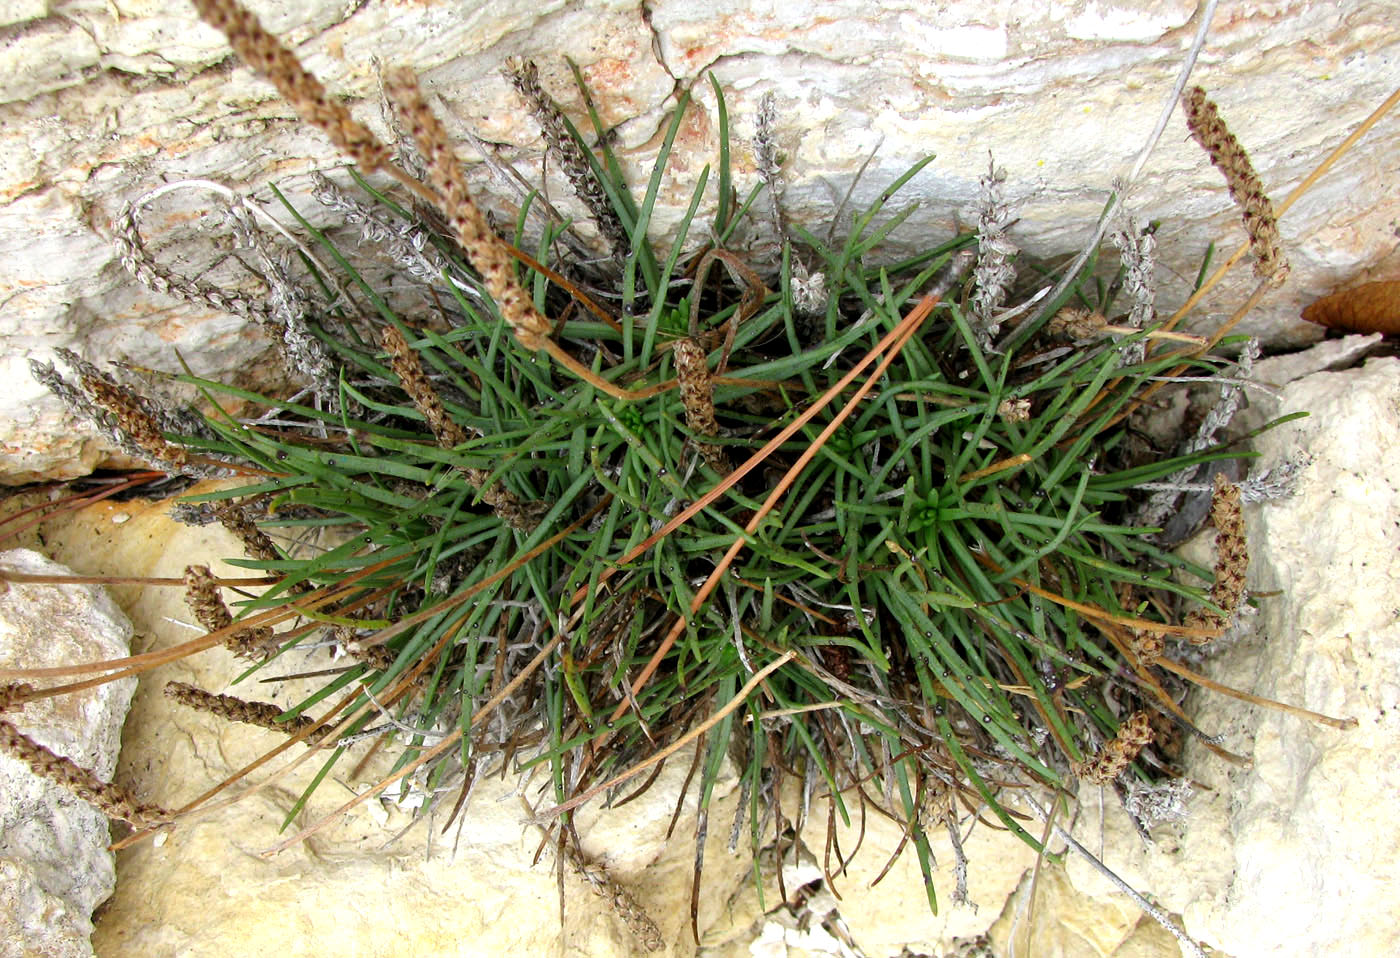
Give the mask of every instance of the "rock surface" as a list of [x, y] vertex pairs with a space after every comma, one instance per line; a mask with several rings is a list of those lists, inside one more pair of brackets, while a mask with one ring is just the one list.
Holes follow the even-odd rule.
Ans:
[[[230, 794], [241, 794], [250, 783], [264, 786], [229, 808], [216, 808], [157, 843], [146, 841], [118, 852], [119, 886], [98, 921], [94, 945], [103, 958], [272, 954], [310, 958], [338, 948], [356, 954], [496, 956], [506, 954], [596, 956], [646, 954], [614, 911], [571, 871], [565, 874], [565, 926], [559, 925], [559, 892], [549, 852], [534, 866], [540, 835], [527, 824], [520, 797], [537, 806], [549, 795], [546, 782], [518, 791], [514, 777], [481, 776], [460, 822], [444, 835], [441, 815], [399, 834], [412, 820], [399, 808], [372, 800], [327, 831], [276, 855], [262, 857], [287, 834], [278, 834], [284, 817], [322, 763], [318, 757], [275, 779], [262, 770]], [[162, 668], [143, 679], [134, 701], [118, 777], [141, 799], [178, 808], [284, 740], [276, 733], [235, 725], [176, 705], [161, 694], [166, 680], [189, 681], [209, 690], [287, 704], [311, 687], [305, 681], [230, 687], [244, 667], [221, 648]], [[672, 843], [663, 841], [689, 761], [670, 763], [651, 790], [613, 815], [587, 810], [578, 817], [585, 851], [636, 897], [659, 924], [672, 955], [690, 955], [689, 904], [695, 816], [693, 800], [681, 813]], [[118, 569], [127, 575], [179, 576], [189, 562], [209, 562], [217, 574], [243, 574], [213, 559], [240, 554], [240, 545], [220, 529], [183, 527], [164, 516], [168, 504], [98, 504], [43, 527], [48, 548], [90, 574]], [[169, 647], [192, 636], [180, 589], [116, 587], [152, 648]], [[748, 879], [748, 860], [726, 850], [727, 829], [711, 828], [707, 846], [706, 877], [698, 921], [701, 933], [725, 919], [728, 902]], [[292, 827], [308, 826], [388, 771], [382, 760], [351, 776], [368, 745], [361, 745], [333, 772]], [[714, 816], [728, 822], [738, 799], [733, 776], [716, 784]], [[275, 768], [308, 753], [300, 745], [271, 767]]]
[[1286, 599], [1262, 600], [1258, 638], [1220, 657], [1211, 675], [1220, 682], [1320, 712], [1357, 718], [1359, 727], [1344, 733], [1284, 714], [1201, 696], [1201, 720], [1249, 748], [1256, 766], [1231, 776], [1230, 826], [1235, 855], [1225, 898], [1204, 914], [1185, 913], [1227, 951], [1263, 955], [1381, 954], [1393, 948], [1400, 907], [1393, 892], [1400, 880], [1400, 834], [1384, 825], [1399, 811], [1400, 770], [1390, 758], [1400, 746], [1400, 496], [1400, 359], [1370, 359], [1362, 369], [1312, 375], [1285, 388], [1278, 412], [1308, 411], [1310, 416], [1265, 435], [1257, 442], [1265, 464], [1301, 454], [1312, 458], [1294, 499], [1259, 506], [1250, 519], [1258, 556], [1252, 582], [1260, 591], [1281, 590]]
[[[38, 954], [90, 955], [91, 914], [114, 890], [115, 872], [106, 816], [57, 786], [37, 777], [20, 760], [0, 752], [0, 899], [8, 904], [0, 913], [0, 940], [25, 942]], [[89, 585], [54, 585], [11, 582], [0, 596], [0, 664], [12, 668], [41, 668], [118, 658], [129, 654], [132, 624], [100, 587]], [[19, 712], [7, 712], [3, 718], [38, 743], [110, 780], [117, 765], [122, 725], [137, 680], [125, 679], [75, 694], [30, 702]], [[0, 553], [0, 567], [11, 572], [51, 575], [71, 574], [69, 570], [30, 550], [16, 549]]]
[[0, 858], [0, 901], [5, 901], [6, 909], [0, 948], [2, 958], [91, 958], [94, 954], [90, 940], [93, 929], [91, 918], [63, 897], [49, 892], [31, 863], [22, 859]]
[[[1270, 431], [1257, 440], [1261, 468], [1304, 456], [1309, 461], [1292, 498], [1245, 507], [1251, 556], [1250, 589], [1280, 594], [1261, 600], [1258, 621], [1243, 640], [1207, 661], [1202, 670], [1216, 681], [1252, 694], [1360, 723], [1344, 731], [1205, 691], [1193, 692], [1187, 706], [1204, 732], [1223, 735], [1225, 749], [1251, 757], [1252, 768], [1232, 768], [1193, 742], [1186, 747], [1186, 773], [1198, 783], [1185, 826], [1158, 826], [1153, 847], [1145, 848], [1110, 794], [1102, 817], [1096, 795], [1082, 795], [1079, 839], [1116, 850], [1107, 862], [1135, 887], [1149, 889], [1163, 906], [1182, 915], [1189, 933], [1231, 954], [1310, 956], [1389, 953], [1400, 912], [1393, 891], [1400, 878], [1400, 838], [1383, 824], [1399, 813], [1400, 773], [1389, 758], [1400, 745], [1400, 604], [1400, 486], [1392, 465], [1400, 459], [1400, 360], [1381, 357], [1358, 369], [1314, 373], [1285, 386], [1278, 401], [1254, 397], [1266, 418], [1307, 410], [1310, 416]], [[1109, 895], [1106, 883], [1075, 859], [1067, 873], [1083, 893]]]
[[[861, 206], [930, 151], [939, 156], [901, 195], [922, 204], [893, 240], [908, 247], [946, 236], [967, 218], [990, 151], [1009, 172], [1008, 193], [1021, 210], [1011, 238], [1038, 257], [1063, 255], [1086, 240], [1113, 179], [1125, 173], [1155, 122], [1195, 27], [1197, 4], [1183, 0], [1061, 0], [1040, 6], [962, 0], [931, 6], [914, 0], [766, 3], [594, 0], [494, 3], [463, 9], [377, 0], [360, 4], [323, 0], [291, 5], [249, 1], [359, 117], [381, 131], [373, 60], [413, 66], [437, 97], [453, 134], [475, 133], [533, 181], [539, 172], [539, 133], [498, 71], [510, 53], [537, 57], [545, 87], [583, 122], [564, 57], [580, 64], [635, 186], [646, 182], [678, 91], [689, 90], [697, 103], [681, 130], [652, 226], [659, 243], [672, 235], [702, 167], [717, 157], [712, 71], [724, 87], [736, 137], [736, 186], [743, 192], [756, 181], [751, 139], [759, 99], [774, 94], [788, 217], [822, 235], [861, 164], [875, 152], [852, 197]], [[277, 182], [308, 208], [306, 173], [341, 163], [321, 135], [304, 129], [267, 85], [233, 62], [221, 35], [197, 22], [183, 0], [14, 2], [0, 12], [0, 256], [0, 382], [0, 481], [84, 474], [110, 453], [30, 380], [25, 359], [68, 345], [87, 357], [176, 370], [176, 348], [199, 374], [223, 377], [276, 366], [256, 361], [270, 348], [263, 332], [208, 308], [184, 306], [139, 288], [118, 264], [109, 223], [124, 203], [164, 180], [206, 176], [269, 201], [266, 183]], [[1400, 49], [1387, 0], [1252, 2], [1226, 4], [1217, 15], [1194, 78], [1210, 89], [1277, 200], [1388, 94]], [[1383, 162], [1400, 142], [1400, 126], [1391, 117], [1288, 213], [1282, 228], [1294, 269], [1292, 282], [1253, 313], [1244, 326], [1277, 344], [1306, 342], [1320, 335], [1297, 318], [1299, 306], [1353, 279], [1393, 278], [1396, 206]], [[1177, 110], [1129, 203], [1140, 221], [1159, 220], [1161, 308], [1180, 303], [1210, 240], [1232, 250], [1243, 235], [1220, 178], [1189, 139]], [[209, 194], [182, 192], [163, 199], [144, 221], [160, 260], [197, 272], [221, 254], [208, 229]], [[1194, 322], [1212, 328], [1241, 302], [1251, 280], [1243, 270], [1206, 301]], [[498, 190], [464, 141], [478, 188]], [[551, 197], [567, 196], [563, 182], [551, 181]]]

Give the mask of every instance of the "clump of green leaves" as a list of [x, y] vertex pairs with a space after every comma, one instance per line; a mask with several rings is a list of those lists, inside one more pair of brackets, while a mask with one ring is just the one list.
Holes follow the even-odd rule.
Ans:
[[[703, 727], [693, 769], [703, 814], [727, 760], [739, 771], [749, 841], [760, 846], [791, 775], [818, 786], [845, 820], [856, 800], [903, 821], [926, 876], [932, 868], [926, 831], [962, 808], [988, 811], [1037, 848], [1004, 790], [1010, 785], [1073, 790], [1071, 765], [1085, 761], [1136, 707], [1170, 715], [1176, 705], [1132, 649], [1138, 631], [1173, 632], [1177, 606], [1209, 601], [1172, 575], [1179, 569], [1210, 579], [1125, 520], [1131, 487], [1232, 452], [1213, 447], [1184, 458], [1140, 461], [1127, 451], [1124, 416], [1151, 378], [1188, 366], [1212, 373], [1221, 363], [1203, 356], [1141, 349], [1152, 330], [1064, 345], [1044, 335], [1045, 321], [1067, 304], [1107, 313], [1113, 286], [1078, 284], [994, 348], [963, 308], [977, 290], [962, 278], [854, 408], [840, 395], [684, 523], [654, 535], [725, 480], [696, 450], [713, 442], [742, 464], [869, 354], [976, 237], [954, 235], [917, 256], [882, 264], [879, 246], [904, 217], [886, 206], [933, 158], [917, 163], [831, 243], [794, 226], [766, 283], [741, 264], [774, 254], [740, 241], [762, 183], [741, 201], [732, 193], [727, 117], [720, 107], [719, 203], [700, 243], [691, 239], [710, 181], [705, 168], [670, 247], [657, 247], [647, 231], [685, 101], [676, 110], [654, 173], [636, 201], [594, 112], [597, 153], [571, 124], [567, 128], [631, 243], [625, 257], [581, 262], [570, 223], [546, 220], [533, 256], [551, 272], [520, 266], [518, 276], [566, 346], [630, 398], [616, 399], [516, 343], [450, 236], [356, 174], [362, 213], [387, 235], [416, 236], [439, 274], [420, 278], [432, 311], [395, 309], [349, 251], [283, 201], [315, 256], [302, 256], [313, 333], [338, 370], [332, 394], [294, 404], [187, 377], [208, 392], [266, 406], [258, 420], [210, 415], [207, 436], [168, 436], [207, 461], [235, 463], [251, 480], [189, 501], [252, 505], [266, 530], [330, 534], [331, 546], [234, 563], [280, 576], [280, 583], [242, 605], [243, 618], [281, 610], [302, 623], [284, 634], [283, 654], [328, 632], [340, 647], [366, 654], [285, 716], [309, 714], [340, 692], [339, 729], [319, 782], [362, 730], [391, 715], [402, 758], [429, 797], [504, 760], [518, 771], [547, 767], [557, 810]], [[443, 447], [378, 346], [381, 323], [399, 328], [466, 441]], [[686, 335], [706, 349], [720, 436], [690, 434], [670, 347]], [[827, 305], [814, 322], [797, 314], [790, 280], [795, 259], [825, 276]], [[838, 415], [845, 418], [761, 524], [745, 531], [776, 477], [811, 450]], [[482, 501], [480, 476], [536, 509], [538, 524], [513, 526]], [[694, 597], [737, 539], [743, 548], [696, 614]], [[1160, 757], [1127, 772], [1145, 779], [1171, 773]], [[649, 782], [643, 775], [606, 789], [615, 798]], [[520, 208], [515, 241], [525, 240], [533, 198]], [[739, 266], [711, 273], [705, 256]]]

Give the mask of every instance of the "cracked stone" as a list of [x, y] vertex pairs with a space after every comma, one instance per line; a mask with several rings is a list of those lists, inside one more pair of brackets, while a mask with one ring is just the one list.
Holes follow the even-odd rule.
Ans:
[[[498, 71], [511, 53], [536, 57], [544, 85], [582, 127], [588, 126], [564, 58], [580, 64], [633, 184], [645, 184], [678, 89], [690, 89], [695, 110], [663, 180], [651, 231], [663, 248], [686, 206], [699, 169], [716, 155], [711, 69], [725, 90], [735, 134], [735, 187], [746, 192], [757, 177], [747, 143], [761, 96], [776, 97], [787, 217], [821, 234], [861, 164], [873, 156], [852, 197], [860, 207], [927, 152], [938, 157], [900, 196], [920, 206], [892, 239], [891, 256], [962, 224], [990, 151], [1009, 172], [1008, 196], [1020, 208], [1014, 241], [1037, 256], [1061, 256], [1085, 240], [1112, 183], [1137, 152], [1162, 107], [1197, 6], [1187, 0], [1068, 1], [1013, 13], [966, 0], [931, 8], [911, 0], [784, 5], [585, 2], [506, 2], [459, 9], [319, 0], [300, 5], [252, 4], [356, 114], [380, 129], [373, 59], [416, 67], [457, 137], [473, 131], [532, 182], [540, 173], [540, 135]], [[277, 181], [306, 209], [309, 171], [342, 163], [318, 132], [303, 130], [268, 85], [232, 63], [222, 39], [178, 0], [126, 0], [17, 24], [0, 55], [0, 338], [8, 346], [4, 376], [21, 388], [0, 402], [0, 482], [82, 474], [101, 461], [103, 446], [26, 386], [21, 356], [47, 357], [56, 346], [172, 370], [174, 346], [193, 361], [199, 374], [219, 378], [257, 367], [270, 344], [262, 334], [137, 288], [115, 261], [108, 224], [123, 202], [164, 179], [211, 177], [246, 191]], [[1272, 191], [1297, 181], [1389, 92], [1385, 78], [1400, 50], [1385, 1], [1348, 0], [1332, 5], [1240, 5], [1215, 22], [1197, 79], [1210, 89]], [[1397, 206], [1377, 158], [1395, 151], [1396, 127], [1383, 123], [1288, 214], [1282, 226], [1294, 275], [1240, 326], [1276, 346], [1306, 344], [1320, 334], [1296, 315], [1303, 304], [1354, 277], [1386, 280]], [[1174, 117], [1130, 204], [1140, 220], [1159, 220], [1159, 310], [1182, 301], [1209, 241], [1231, 249], [1243, 235], [1221, 182]], [[183, 199], [169, 208], [158, 236], [170, 257], [199, 256], [199, 200]], [[1192, 327], [1211, 328], [1238, 306], [1250, 281], [1243, 271], [1200, 307]], [[497, 187], [472, 148], [460, 150], [476, 188], [489, 196]], [[1251, 105], [1276, 98], [1281, 85], [1290, 89], [1291, 109], [1261, 115]], [[571, 210], [567, 184], [551, 176], [550, 195]], [[513, 199], [490, 200], [508, 217]]]

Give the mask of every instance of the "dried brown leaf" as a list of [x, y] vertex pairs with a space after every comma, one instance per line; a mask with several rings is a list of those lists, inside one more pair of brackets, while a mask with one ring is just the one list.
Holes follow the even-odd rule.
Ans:
[[1400, 334], [1400, 281], [1378, 281], [1364, 284], [1318, 299], [1303, 310], [1301, 318], [1326, 327], [1358, 333], [1380, 333], [1394, 335]]

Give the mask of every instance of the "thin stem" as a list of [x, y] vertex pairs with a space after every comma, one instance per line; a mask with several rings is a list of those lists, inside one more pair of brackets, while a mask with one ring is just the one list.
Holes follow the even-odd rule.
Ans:
[[[1058, 824], [1053, 824], [1053, 832], [1117, 888], [1132, 899], [1139, 908], [1155, 920], [1177, 940], [1184, 953], [1193, 958], [1207, 958], [1201, 946], [1173, 921], [1170, 916], [1153, 904], [1077, 841], [1071, 834]], [[1041, 821], [1050, 821], [1050, 816], [1033, 798], [1023, 793], [1022, 798]]]

